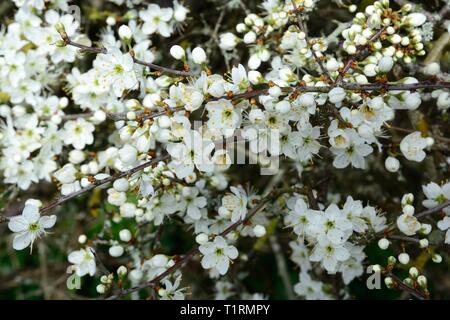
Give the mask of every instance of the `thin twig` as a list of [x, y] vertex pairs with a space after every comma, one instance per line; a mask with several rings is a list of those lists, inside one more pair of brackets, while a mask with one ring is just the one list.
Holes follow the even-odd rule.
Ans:
[[394, 281], [395, 285], [400, 289], [407, 292], [415, 297], [420, 300], [424, 300], [429, 298], [423, 293], [418, 290], [415, 289], [408, 286], [409, 285], [404, 284], [402, 280], [394, 274], [392, 272], [388, 272], [386, 275], [386, 276], [391, 277]]
[[[123, 177], [130, 176], [152, 165], [169, 158], [169, 155], [164, 155], [159, 157], [158, 157], [125, 171], [113, 176], [108, 177], [104, 179], [99, 180], [95, 180], [95, 182], [88, 186], [70, 194], [61, 197], [51, 202], [46, 206], [40, 209], [40, 213], [44, 213], [54, 208], [59, 206], [68, 201], [80, 195], [90, 191], [98, 187], [105, 185]], [[11, 218], [3, 217], [7, 220]]]
[[[156, 70], [163, 73], [186, 77], [195, 76], [195, 74], [191, 72], [185, 71], [181, 71], [161, 66], [135, 58], [136, 57], [132, 56], [135, 63], [148, 67], [151, 69]], [[70, 45], [78, 48], [85, 52], [89, 52], [99, 54], [107, 54], [107, 50], [104, 48], [100, 48], [83, 45], [75, 42], [68, 38], [63, 37], [63, 41], [64, 41], [66, 45]]]
[[424, 211], [415, 215], [416, 218], [419, 218], [436, 213], [438, 213], [442, 210], [450, 206], [450, 201], [448, 201], [438, 206]]

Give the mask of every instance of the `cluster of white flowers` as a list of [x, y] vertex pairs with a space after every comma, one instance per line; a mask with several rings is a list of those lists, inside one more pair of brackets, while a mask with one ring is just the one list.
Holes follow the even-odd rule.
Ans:
[[356, 277], [362, 275], [364, 270], [361, 263], [365, 257], [363, 250], [365, 246], [357, 245], [365, 234], [371, 234], [379, 232], [386, 228], [386, 218], [372, 206], [363, 206], [361, 201], [356, 201], [349, 196], [341, 209], [336, 204], [332, 204], [322, 211], [309, 208], [304, 199], [299, 196], [288, 199], [287, 206], [290, 210], [285, 217], [285, 223], [288, 227], [292, 227], [294, 232], [298, 237], [297, 241], [290, 244], [293, 250], [292, 260], [301, 267], [301, 277], [308, 277], [307, 272], [311, 270], [312, 266], [311, 262], [318, 262], [329, 273], [341, 272], [345, 284], [349, 283]]
[[[397, 64], [411, 64], [426, 54], [421, 26], [427, 21], [424, 14], [411, 11], [410, 4], [394, 11], [388, 0], [376, 1], [361, 11], [341, 33], [344, 53], [330, 51], [327, 37], [308, 38], [300, 20], [314, 10], [317, 0], [261, 0], [261, 12], [248, 14], [235, 28], [238, 35], [228, 32], [219, 35], [218, 43], [224, 52], [236, 51], [241, 42], [248, 48], [248, 63], [235, 65], [225, 74], [214, 73], [209, 68], [207, 51], [200, 46], [172, 45], [165, 56], [184, 71], [157, 66], [162, 57], [151, 40], [157, 37], [164, 39], [176, 34], [188, 23], [189, 9], [177, 0], [169, 8], [132, 0], [110, 0], [117, 5], [126, 5], [129, 10], [121, 20], [110, 16], [99, 36], [98, 48], [81, 32], [78, 20], [65, 12], [68, 0], [16, 1], [17, 11], [12, 22], [0, 32], [0, 171], [5, 183], [24, 191], [43, 180], [57, 183], [60, 194], [65, 198], [103, 184], [106, 191], [105, 203], [110, 211], [102, 232], [89, 238], [82, 234], [78, 240], [81, 247], [68, 253], [69, 271], [81, 276], [98, 274], [96, 255], [97, 246], [105, 246], [110, 258], [130, 261], [116, 270], [117, 276], [135, 286], [158, 278], [157, 295], [161, 299], [184, 299], [187, 290], [181, 287], [182, 272], [178, 270], [159, 279], [184, 258], [153, 252], [144, 254], [139, 241], [158, 243], [158, 234], [142, 235], [138, 229], [149, 224], [156, 231], [169, 221], [180, 222], [197, 242], [202, 266], [216, 282], [216, 298], [225, 299], [235, 294], [233, 285], [224, 278], [234, 262], [248, 259], [237, 250], [239, 237], [265, 238], [269, 232], [269, 225], [284, 212], [284, 224], [292, 231], [291, 258], [300, 268], [299, 281], [294, 288], [295, 293], [307, 299], [331, 299], [333, 295], [317, 276], [321, 272], [341, 275], [345, 286], [364, 273], [366, 241], [380, 238], [379, 247], [384, 250], [390, 243], [382, 234], [388, 229], [387, 220], [381, 210], [348, 196], [342, 205], [311, 202], [311, 198], [298, 193], [293, 186], [300, 181], [305, 187], [304, 174], [323, 162], [338, 170], [350, 167], [364, 171], [377, 155], [382, 155], [386, 170], [401, 177], [400, 162], [401, 154], [408, 161], [423, 162], [436, 140], [414, 129], [396, 144], [400, 153], [383, 141], [397, 113], [419, 109], [423, 95], [413, 87], [421, 84], [418, 78], [404, 77], [388, 83]], [[286, 184], [292, 188], [278, 198], [244, 187], [245, 181], [235, 182], [228, 171], [240, 153], [262, 167], [268, 167], [273, 156], [298, 169]], [[30, 245], [56, 223], [56, 216], [40, 215], [41, 202], [28, 200], [21, 215], [10, 218], [8, 225], [14, 235], [13, 248], [20, 251]], [[433, 227], [414, 216], [413, 196], [409, 193], [402, 198], [402, 214], [396, 217], [396, 228], [406, 236], [429, 235]], [[421, 204], [431, 209], [450, 201], [450, 184], [430, 183], [422, 188], [427, 199]], [[431, 92], [443, 112], [450, 108], [449, 90], [438, 89]], [[100, 295], [110, 293], [115, 281], [112, 273], [101, 277], [97, 290]], [[450, 244], [450, 217], [445, 216], [437, 224], [438, 229], [446, 231], [445, 242]], [[423, 69], [423, 74], [435, 77], [441, 74], [439, 64], [430, 64]], [[244, 149], [223, 147], [222, 142], [239, 137]], [[82, 53], [96, 54], [90, 66], [81, 66]], [[418, 240], [422, 249], [428, 246], [425, 238]], [[112, 224], [120, 226], [118, 232], [112, 232]], [[450, 216], [450, 205], [442, 211]], [[257, 206], [267, 200], [268, 208]], [[291, 175], [290, 168], [281, 174]], [[201, 126], [192, 121], [200, 118]]]

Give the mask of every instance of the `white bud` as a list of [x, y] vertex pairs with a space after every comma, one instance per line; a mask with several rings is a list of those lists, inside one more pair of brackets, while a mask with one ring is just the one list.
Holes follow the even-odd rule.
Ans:
[[171, 127], [172, 123], [171, 119], [168, 116], [164, 115], [158, 118], [158, 124], [160, 128], [167, 129]]
[[424, 74], [431, 76], [435, 76], [439, 74], [441, 72], [439, 63], [433, 62], [435, 63], [431, 63], [425, 66], [423, 69]]
[[119, 33], [119, 37], [124, 40], [130, 40], [132, 37], [132, 32], [130, 28], [126, 25], [121, 25], [118, 32]]
[[248, 30], [246, 25], [244, 23], [240, 23], [236, 25], [236, 30], [238, 33], [242, 33]]
[[427, 286], [427, 278], [423, 275], [421, 275], [417, 277], [417, 282], [421, 287], [426, 288]]
[[286, 100], [282, 100], [275, 105], [275, 109], [280, 113], [284, 114], [289, 112], [291, 108], [291, 104], [287, 101]]
[[200, 47], [195, 47], [192, 52], [192, 56], [194, 63], [198, 64], [202, 64], [206, 62], [207, 59], [205, 51]]
[[128, 180], [125, 178], [121, 178], [114, 181], [113, 186], [113, 188], [117, 191], [121, 192], [125, 192], [128, 190], [129, 186]]
[[400, 263], [405, 265], [409, 263], [410, 259], [409, 255], [406, 253], [401, 253], [400, 255], [399, 253], [398, 259]]
[[207, 243], [208, 241], [208, 237], [205, 233], [201, 233], [197, 235], [195, 239], [197, 243], [201, 245]]
[[263, 237], [266, 233], [266, 228], [264, 226], [260, 225], [256, 225], [255, 227], [254, 225], [253, 231], [256, 237]]
[[257, 37], [256, 33], [252, 31], [250, 31], [245, 34], [243, 39], [244, 43], [249, 44], [251, 44], [255, 42]]
[[337, 71], [339, 68], [339, 64], [337, 60], [333, 58], [332, 58], [327, 61], [326, 66], [327, 70], [333, 72], [333, 71]]
[[83, 234], [78, 237], [78, 242], [81, 244], [85, 244], [87, 240], [87, 236]]
[[441, 263], [442, 261], [442, 256], [438, 254], [434, 254], [432, 257], [432, 261], [436, 263]]
[[276, 86], [272, 86], [274, 87], [269, 88], [268, 92], [270, 96], [274, 98], [278, 98], [281, 94], [282, 92], [280, 88], [281, 87]]
[[411, 267], [409, 270], [409, 275], [414, 279], [418, 277], [419, 276], [419, 272], [417, 268], [415, 267]]
[[378, 264], [372, 266], [372, 270], [376, 273], [380, 273], [382, 270], [381, 266]]
[[175, 45], [170, 48], [170, 53], [173, 58], [177, 60], [180, 60], [184, 58], [185, 56], [185, 51], [182, 47], [178, 45]]
[[132, 239], [132, 235], [130, 231], [128, 229], [124, 229], [119, 232], [119, 237], [121, 241], [128, 242]]
[[403, 208], [402, 210], [404, 214], [412, 216], [414, 214], [415, 210], [415, 209], [412, 205], [408, 204], [406, 204]]
[[399, 160], [394, 157], [390, 156], [386, 158], [385, 162], [385, 166], [388, 171], [394, 173], [398, 171], [400, 167], [400, 163]]
[[432, 226], [430, 224], [422, 223], [420, 228], [419, 232], [424, 235], [428, 235], [432, 230]]
[[123, 266], [121, 266], [117, 269], [117, 273], [119, 277], [124, 277], [127, 273], [128, 271], [126, 267], [122, 265]]
[[421, 13], [412, 13], [407, 16], [407, 22], [411, 25], [415, 27], [418, 27], [425, 23], [427, 19], [425, 15]]
[[85, 159], [85, 154], [84, 152], [80, 150], [75, 149], [69, 152], [69, 162], [73, 163], [74, 164], [78, 164], [84, 161]]
[[264, 82], [264, 79], [262, 75], [259, 71], [251, 70], [248, 73], [248, 78], [251, 84], [256, 85], [260, 84]]
[[132, 165], [136, 162], [137, 158], [137, 150], [132, 146], [128, 144], [125, 144], [119, 151], [119, 156], [120, 160], [125, 164], [123, 165]]
[[378, 63], [378, 67], [380, 72], [384, 73], [388, 73], [392, 68], [394, 64], [392, 57], [386, 56], [384, 56]]
[[384, 238], [383, 238], [378, 241], [378, 245], [380, 249], [385, 250], [388, 248], [390, 243], [388, 239]]
[[143, 276], [143, 272], [140, 270], [135, 269], [130, 272], [130, 279], [136, 281], [137, 281], [141, 280]]
[[337, 88], [334, 88], [328, 93], [329, 101], [334, 104], [339, 104], [345, 99], [346, 95], [346, 93], [344, 89], [340, 87], [335, 87]]
[[408, 194], [403, 195], [401, 202], [402, 206], [405, 206], [407, 204], [412, 204], [414, 201], [414, 195], [412, 193], [408, 193]]
[[353, 55], [357, 52], [357, 50], [356, 46], [352, 45], [348, 45], [350, 46], [347, 46], [346, 50], [348, 54]]
[[365, 75], [369, 77], [373, 77], [377, 75], [377, 65], [373, 64], [368, 64], [364, 67], [363, 71]]
[[109, 248], [109, 252], [110, 256], [114, 257], [118, 257], [122, 256], [124, 252], [124, 248], [120, 245], [115, 245]]
[[394, 283], [392, 278], [391, 277], [387, 277], [384, 279], [385, 285], [389, 288], [391, 288], [392, 287]]
[[429, 241], [426, 239], [421, 239], [419, 242], [420, 248], [427, 248], [429, 244]]
[[261, 60], [258, 55], [254, 54], [250, 56], [248, 63], [248, 67], [253, 70], [255, 70], [259, 68], [261, 64]]
[[114, 17], [110, 16], [108, 18], [107, 16], [106, 23], [110, 26], [112, 26], [116, 24], [116, 19]]
[[103, 284], [99, 284], [98, 286], [97, 284], [96, 291], [100, 294], [104, 294], [106, 291], [106, 286]]

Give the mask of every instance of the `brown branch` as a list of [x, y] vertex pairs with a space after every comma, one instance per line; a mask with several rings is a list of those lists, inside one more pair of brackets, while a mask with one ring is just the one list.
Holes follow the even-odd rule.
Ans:
[[402, 280], [394, 274], [392, 272], [388, 272], [385, 276], [391, 277], [394, 281], [394, 285], [400, 289], [407, 292], [413, 296], [420, 300], [424, 300], [428, 299], [428, 296], [418, 290], [408, 286], [409, 285], [404, 284]]
[[416, 238], [406, 236], [398, 235], [389, 235], [387, 238], [395, 240], [399, 240], [405, 242], [420, 243], [420, 240]]
[[[386, 124], [387, 128], [395, 131], [407, 133], [409, 134], [410, 133], [416, 132], [417, 130], [408, 129], [395, 126], [388, 124]], [[430, 134], [430, 137], [432, 137], [436, 140], [437, 140], [450, 144], [450, 138], [443, 137], [437, 136], [431, 136]]]
[[[343, 89], [351, 91], [413, 91], [421, 89], [450, 89], [450, 82], [440, 81], [424, 81], [419, 83], [407, 84], [386, 83], [358, 84], [350, 84], [344, 83], [340, 85]], [[217, 98], [211, 98], [204, 101], [203, 106], [208, 102], [215, 101], [222, 99], [235, 101], [242, 99], [250, 99], [262, 95], [267, 95], [269, 88], [263, 88], [249, 91], [231, 96], [224, 96]], [[317, 86], [294, 86], [290, 87], [282, 87], [280, 88], [283, 92], [288, 93], [296, 92], [327, 93], [333, 89], [333, 86], [325, 86], [321, 87]], [[136, 112], [137, 119], [145, 120], [150, 119], [173, 112], [184, 110], [183, 106], [152, 113], [147, 113], [141, 110]], [[115, 113], [108, 112], [106, 114], [107, 118], [114, 121], [127, 120], [127, 112]], [[73, 114], [63, 116], [63, 120], [73, 120], [81, 117], [84, 118], [89, 118], [94, 114], [90, 112], [89, 113]], [[448, 142], [449, 138], [440, 137], [436, 137], [436, 139]]]
[[445, 208], [450, 206], [450, 201], [448, 201], [438, 206], [424, 211], [415, 215], [416, 218], [419, 218], [436, 213], [438, 213]]
[[[170, 155], [163, 155], [139, 165], [129, 170], [125, 171], [113, 176], [108, 177], [104, 179], [99, 180], [95, 180], [95, 182], [88, 186], [70, 194], [58, 198], [51, 202], [46, 206], [40, 209], [40, 213], [44, 213], [49, 211], [72, 199], [76, 197], [92, 190], [96, 188], [107, 184], [116, 180], [124, 177], [129, 176], [144, 169], [145, 168], [164, 160], [168, 159]], [[10, 219], [7, 217], [3, 217], [7, 220]]]
[[[162, 73], [171, 74], [178, 76], [188, 77], [191, 76], [195, 76], [195, 74], [191, 72], [175, 70], [173, 69], [161, 66], [135, 58], [136, 57], [132, 56], [135, 63], [148, 67], [151, 69], [158, 71]], [[104, 48], [100, 48], [88, 46], [77, 43], [73, 41], [68, 38], [63, 37], [63, 40], [66, 45], [70, 45], [78, 48], [85, 52], [89, 52], [97, 54], [106, 54], [107, 50]]]

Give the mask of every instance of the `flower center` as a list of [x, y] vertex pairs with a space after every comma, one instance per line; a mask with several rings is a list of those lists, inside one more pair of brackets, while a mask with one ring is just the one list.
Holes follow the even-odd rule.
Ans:
[[28, 227], [29, 231], [34, 232], [38, 231], [40, 228], [39, 229], [39, 224], [37, 223], [30, 223]]

